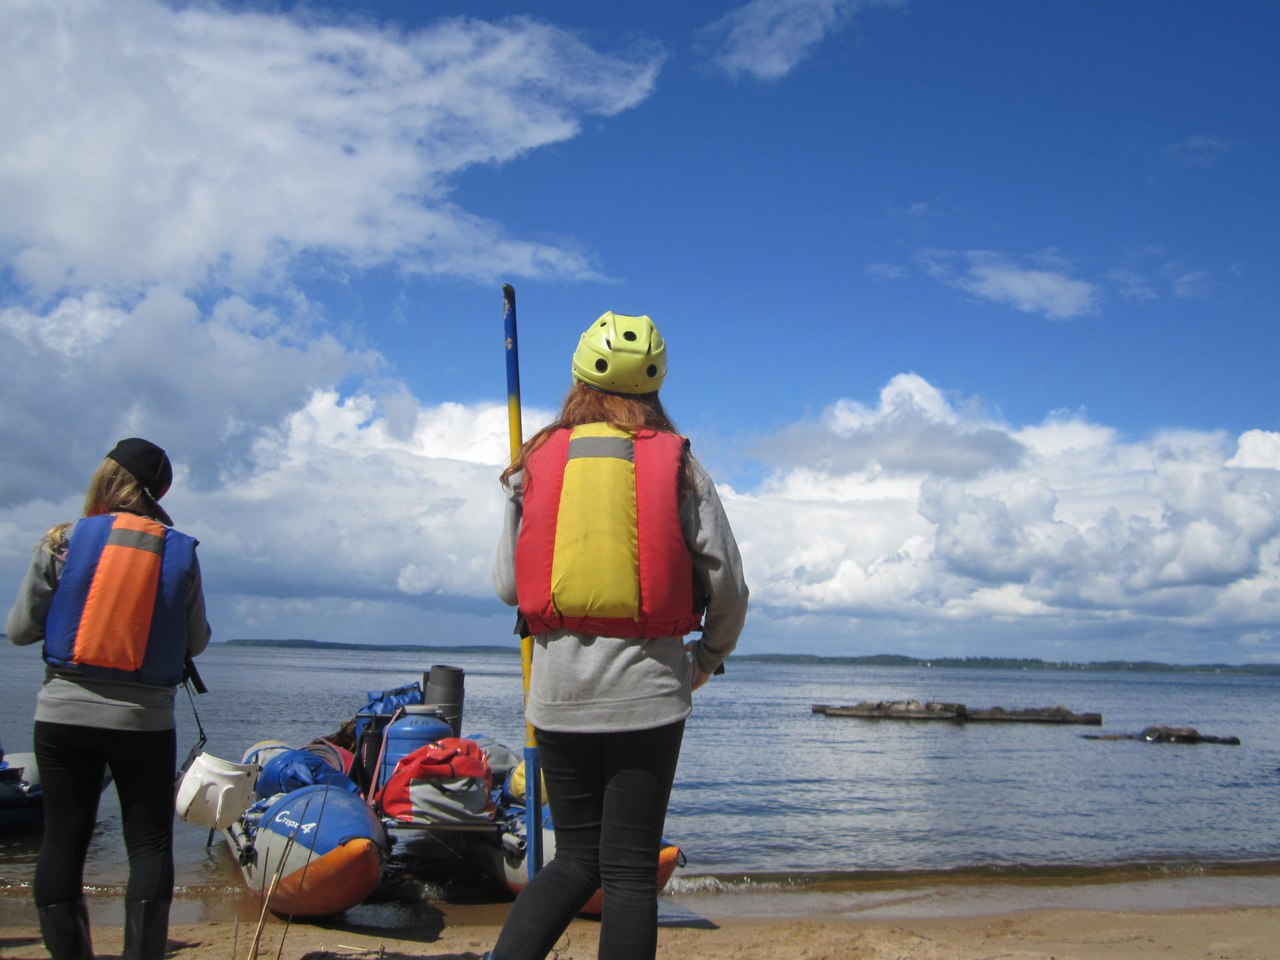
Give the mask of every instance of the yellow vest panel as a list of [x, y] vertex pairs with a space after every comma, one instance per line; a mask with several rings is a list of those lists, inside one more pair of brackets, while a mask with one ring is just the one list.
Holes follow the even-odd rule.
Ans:
[[636, 479], [632, 436], [602, 423], [580, 426], [572, 431], [559, 509], [551, 581], [553, 607], [563, 616], [640, 619], [639, 554], [636, 513]]

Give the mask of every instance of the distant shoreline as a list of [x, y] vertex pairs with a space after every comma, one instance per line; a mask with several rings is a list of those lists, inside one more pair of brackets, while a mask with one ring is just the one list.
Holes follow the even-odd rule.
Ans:
[[[1229, 664], [1171, 664], [1149, 661], [1053, 662], [1030, 658], [966, 657], [918, 658], [888, 654], [857, 656], [825, 656], [806, 654], [735, 654], [733, 660], [740, 663], [769, 663], [789, 665], [845, 665], [879, 667], [899, 667], [1099, 672], [1198, 673], [1280, 676], [1280, 664], [1233, 665]], [[258, 647], [327, 650], [331, 651], [352, 650], [406, 653], [423, 652], [462, 654], [518, 654], [518, 648], [513, 645], [494, 645], [365, 644], [294, 638], [233, 638], [220, 644], [229, 647]]]

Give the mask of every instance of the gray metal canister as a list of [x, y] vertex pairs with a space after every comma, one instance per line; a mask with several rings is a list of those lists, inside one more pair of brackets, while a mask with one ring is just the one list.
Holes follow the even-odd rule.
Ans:
[[434, 707], [451, 726], [455, 736], [461, 737], [464, 696], [464, 672], [462, 668], [440, 665], [433, 665], [425, 678], [424, 691], [424, 706]]

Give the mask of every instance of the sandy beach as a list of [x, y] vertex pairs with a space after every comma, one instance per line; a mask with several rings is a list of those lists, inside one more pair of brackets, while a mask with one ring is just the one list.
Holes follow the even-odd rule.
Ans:
[[[1148, 957], [1170, 960], [1280, 960], [1280, 914], [1272, 878], [1242, 878], [1189, 888], [1159, 882], [1024, 889], [993, 885], [952, 890], [932, 889], [879, 898], [774, 894], [664, 898], [658, 956], [683, 960], [949, 960], [1121, 960]], [[261, 926], [244, 903], [196, 904], [177, 901], [168, 954], [179, 960], [250, 960], [254, 957], [323, 960], [374, 958], [378, 960], [477, 960], [493, 943], [507, 908], [505, 904], [385, 904], [359, 907], [331, 923], [291, 923], [269, 916]], [[0, 913], [0, 956], [22, 960], [46, 959], [30, 903], [6, 898]], [[119, 901], [94, 901], [92, 907], [96, 955], [110, 959], [120, 954]], [[574, 922], [552, 956], [557, 960], [594, 960], [599, 924], [582, 918]], [[1188, 895], [1202, 903], [1188, 907]]]
[[[734, 920], [710, 929], [664, 929], [660, 935], [659, 956], [684, 960], [903, 960], [977, 960], [981, 958], [1023, 958], [1027, 960], [1156, 957], [1172, 960], [1259, 960], [1280, 957], [1280, 910], [1257, 908], [1169, 913], [1041, 911], [995, 917], [936, 919], [897, 923], [832, 919]], [[381, 960], [477, 960], [492, 943], [499, 925], [481, 918], [447, 916], [445, 927], [391, 937], [358, 930], [275, 924], [265, 927], [257, 955], [266, 958], [377, 958]], [[187, 960], [226, 960], [251, 956], [253, 929], [221, 921], [173, 927], [170, 936], [170, 956]], [[559, 960], [595, 960], [596, 925], [577, 922], [553, 954]], [[35, 929], [7, 929], [0, 933], [0, 957], [47, 958]], [[94, 943], [99, 957], [119, 956], [120, 927], [100, 929]]]
[[[1024, 958], [1028, 960], [1159, 957], [1169, 960], [1263, 960], [1280, 957], [1280, 908], [1249, 908], [1147, 913], [1100, 911], [1038, 911], [994, 916], [886, 921], [833, 918], [731, 919], [703, 929], [665, 928], [660, 933], [659, 956], [687, 960], [863, 960], [977, 960], [981, 958]], [[270, 922], [264, 927], [256, 955], [265, 958], [361, 958], [433, 960], [477, 960], [494, 941], [500, 920], [472, 910], [447, 910], [440, 925], [426, 925], [419, 931], [376, 932], [343, 926], [328, 927]], [[184, 960], [245, 960], [253, 955], [254, 925], [224, 921], [174, 925], [170, 932], [169, 955]], [[553, 955], [559, 960], [595, 960], [598, 925], [580, 920], [572, 926]], [[0, 930], [0, 956], [36, 960], [47, 957], [35, 926]], [[100, 958], [120, 955], [121, 927], [99, 927], [95, 932], [95, 948]]]

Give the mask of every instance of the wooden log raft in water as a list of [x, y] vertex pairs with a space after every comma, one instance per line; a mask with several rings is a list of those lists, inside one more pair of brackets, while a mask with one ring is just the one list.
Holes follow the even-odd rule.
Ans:
[[1203, 735], [1193, 727], [1169, 727], [1162, 724], [1145, 728], [1140, 734], [1081, 735], [1086, 739], [1111, 741], [1118, 740], [1134, 740], [1155, 743], [1185, 743], [1196, 744], [1203, 743], [1233, 745], [1240, 745], [1241, 741], [1239, 737], [1233, 736], [1224, 737]]
[[987, 710], [970, 710], [967, 718], [971, 721], [1024, 722], [1090, 725], [1100, 726], [1102, 722], [1102, 715], [1096, 712], [1076, 713], [1060, 705], [1051, 707], [1008, 710], [998, 707], [994, 707]]
[[962, 721], [967, 718], [967, 709], [963, 704], [907, 700], [903, 701], [863, 701], [853, 705], [837, 706], [814, 704], [811, 711], [829, 716], [884, 719], [946, 720]]
[[1062, 706], [1008, 710], [999, 706], [988, 709], [969, 709], [963, 704], [928, 701], [907, 700], [903, 701], [863, 701], [853, 705], [835, 706], [820, 704], [812, 704], [812, 712], [834, 717], [907, 720], [947, 720], [960, 723], [969, 722], [1012, 722], [1091, 725], [1100, 726], [1103, 720], [1100, 713], [1075, 713]]

